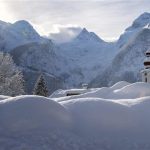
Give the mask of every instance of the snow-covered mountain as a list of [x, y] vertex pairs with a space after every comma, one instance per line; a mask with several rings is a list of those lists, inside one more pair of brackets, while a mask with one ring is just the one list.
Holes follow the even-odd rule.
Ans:
[[107, 68], [106, 67], [105, 71], [94, 79], [91, 84], [93, 86], [99, 86], [112, 84], [116, 82], [121, 80], [125, 80], [129, 82], [141, 81], [141, 76], [140, 72], [144, 67], [143, 63], [145, 56], [144, 52], [150, 49], [150, 25], [149, 27], [150, 21], [150, 13], [145, 13], [142, 15], [134, 21], [133, 25], [126, 30], [119, 40], [121, 40], [123, 37], [123, 40], [128, 37], [128, 39], [126, 39], [124, 45], [120, 48], [118, 53], [113, 60], [112, 64]]
[[120, 37], [117, 44], [118, 44], [120, 48], [126, 44], [130, 39], [131, 41], [133, 37], [134, 39], [134, 37], [141, 29], [150, 24], [150, 13], [146, 12], [142, 14], [136, 19], [135, 20], [130, 27], [128, 27], [125, 31]]
[[68, 75], [66, 81], [67, 85], [71, 85], [75, 86], [79, 85], [84, 82], [89, 83], [91, 80], [93, 86], [97, 84], [99, 86], [104, 85], [111, 84], [117, 81], [126, 80], [132, 82], [140, 80], [140, 71], [143, 67], [144, 52], [150, 48], [149, 46], [150, 32], [149, 34], [150, 18], [150, 13], [143, 13], [133, 22], [131, 26], [127, 28], [123, 34], [122, 34], [117, 42], [111, 43], [105, 42], [94, 33], [93, 32], [89, 32], [84, 28], [81, 32], [75, 39], [70, 42], [59, 45], [62, 54], [66, 61], [68, 61], [68, 65], [71, 69], [70, 74], [72, 76]]
[[0, 24], [0, 51], [8, 52], [12, 55], [15, 62], [22, 70], [24, 74], [24, 77], [26, 81], [27, 88], [27, 92], [31, 94], [33, 88], [36, 80], [38, 76], [41, 72], [45, 74], [45, 76], [47, 79], [50, 91], [51, 92], [54, 90], [63, 86], [63, 81], [57, 77], [58, 73], [62, 64], [64, 67], [65, 65], [63, 65], [63, 60], [61, 62], [61, 57], [58, 58], [55, 53], [55, 47], [51, 40], [41, 37], [35, 30], [29, 22], [22, 20], [18, 21], [13, 24], [7, 23], [1, 21]]
[[104, 41], [100, 38], [93, 32], [89, 32], [84, 28], [79, 35], [70, 42], [57, 45], [53, 44], [52, 41], [40, 36], [34, 29], [27, 21], [18, 21], [13, 24], [2, 22], [0, 24], [0, 47], [1, 51], [10, 52], [13, 56], [15, 62], [20, 66], [24, 68], [24, 70], [39, 71], [45, 72], [52, 75], [62, 79], [67, 87], [74, 86], [78, 86], [85, 82], [87, 83], [96, 77], [99, 73], [103, 71], [106, 66], [108, 66], [112, 59], [115, 55], [115, 43], [108, 43]]
[[28, 92], [31, 92], [37, 79], [40, 74], [40, 73], [44, 73], [47, 80], [48, 88], [49, 86], [50, 93], [59, 88], [62, 88], [63, 86], [63, 80], [60, 80], [62, 79], [58, 77], [59, 73], [61, 70], [61, 68], [65, 68], [65, 64], [64, 66], [65, 61], [60, 57], [58, 57], [55, 53], [55, 49], [56, 49], [53, 43], [50, 40], [42, 43], [40, 42], [36, 42], [30, 43], [16, 47], [15, 49], [11, 50], [10, 54], [12, 55], [15, 62], [23, 71], [24, 73], [24, 77], [26, 81], [27, 89]]
[[80, 33], [74, 40], [74, 42], [84, 43], [85, 42], [91, 42], [91, 44], [93, 43], [97, 44], [96, 43], [102, 42], [100, 43], [104, 43], [106, 42], [99, 37], [93, 32], [88, 32], [86, 28], [83, 28], [83, 29]]
[[[68, 43], [56, 44], [49, 39], [40, 36], [30, 24], [26, 21], [18, 21], [13, 24], [0, 21], [0, 51], [10, 52], [13, 56], [15, 62], [22, 68], [26, 75], [25, 78], [29, 79], [30, 73], [33, 74], [33, 79], [35, 82], [35, 77], [40, 73], [38, 72], [43, 72], [50, 77], [53, 77], [61, 81], [61, 85], [64, 82], [65, 87], [77, 87], [84, 83], [92, 83], [91, 86], [98, 86], [110, 84], [122, 79], [133, 82], [134, 81], [140, 80], [139, 71], [143, 68], [142, 63], [144, 56], [144, 51], [150, 48], [149, 44], [150, 34], [149, 30], [150, 18], [150, 13], [144, 13], [135, 20], [131, 26], [126, 29], [117, 42], [106, 42], [96, 35], [95, 33], [91, 32], [84, 28], [77, 36]], [[56, 82], [55, 84], [59, 85], [60, 82]], [[108, 83], [108, 80], [113, 81]]]
[[22, 21], [18, 21], [13, 24], [10, 23], [6, 23], [1, 21], [0, 24], [0, 49], [4, 51], [9, 51], [16, 47], [27, 43], [36, 42], [38, 41], [39, 42], [43, 40], [43, 39], [27, 21], [21, 20]]
[[108, 43], [99, 38], [96, 34], [92, 32], [88, 32], [87, 29], [84, 28], [79, 35], [70, 42], [58, 45], [59, 49], [58, 49], [57, 53], [61, 53], [62, 57], [68, 62], [68, 73], [70, 74], [64, 74], [64, 79], [67, 85], [70, 86], [78, 86], [85, 82], [87, 83], [96, 77], [99, 73], [103, 71], [106, 66], [108, 66], [111, 61], [115, 55], [117, 51], [115, 51], [115, 44], [113, 43]]

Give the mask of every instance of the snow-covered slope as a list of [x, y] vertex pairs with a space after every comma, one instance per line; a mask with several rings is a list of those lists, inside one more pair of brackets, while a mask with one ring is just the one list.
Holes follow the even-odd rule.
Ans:
[[84, 28], [78, 36], [70, 42], [59, 45], [59, 49], [58, 49], [57, 53], [61, 53], [62, 57], [67, 61], [69, 72], [68, 74], [65, 74], [64, 79], [69, 86], [78, 86], [82, 84], [83, 83], [88, 83], [101, 72], [105, 69], [104, 68], [110, 64], [117, 51], [115, 49], [115, 44], [113, 43], [109, 43], [105, 42], [101, 39], [94, 33], [93, 32], [89, 32]]
[[40, 36], [34, 29], [27, 21], [21, 20], [22, 21], [18, 21], [13, 24], [2, 22], [0, 22], [0, 50], [5, 51], [9, 51], [18, 46], [28, 43], [35, 42], [39, 41], [40, 43], [43, 39]]
[[[117, 96], [112, 95], [108, 100], [101, 97], [101, 89], [95, 89], [95, 93], [90, 93], [84, 94], [84, 97], [73, 97], [60, 102], [57, 102], [47, 98], [35, 96], [22, 96], [9, 98], [5, 97], [5, 99], [0, 101], [0, 149], [11, 149], [16, 150], [25, 149], [48, 150], [46, 149], [65, 150], [100, 150], [98, 149], [107, 150], [149, 150], [150, 146], [150, 116], [149, 118], [150, 110], [150, 97], [148, 91], [150, 88], [150, 84], [146, 83], [137, 83], [131, 84], [122, 81], [109, 88], [113, 91], [116, 90], [122, 94]], [[106, 96], [108, 95], [107, 89], [104, 89]], [[140, 95], [141, 92], [145, 92], [145, 94]], [[136, 92], [138, 96], [133, 96]]]
[[36, 42], [23, 45], [19, 46], [18, 47], [14, 49], [10, 52], [13, 57], [14, 60], [17, 65], [28, 68], [29, 69], [37, 70], [50, 73], [52, 74], [56, 74], [56, 68], [57, 70], [56, 63], [57, 57], [55, 53], [55, 47], [54, 47], [52, 42], [50, 41], [45, 43], [40, 43]]
[[10, 53], [13, 57], [14, 61], [22, 70], [24, 74], [24, 78], [26, 82], [25, 82], [27, 93], [31, 94], [34, 87], [34, 85], [37, 79], [41, 72], [45, 75], [45, 77], [47, 80], [47, 84], [49, 89], [49, 93], [50, 93], [59, 88], [63, 88], [63, 81], [62, 79], [58, 77], [62, 69], [65, 69], [65, 60], [62, 59], [62, 58], [55, 54], [55, 49], [56, 49], [53, 43], [49, 40], [48, 42], [48, 40], [42, 43], [38, 42], [30, 43], [23, 45], [19, 46], [11, 51]]
[[63, 81], [58, 77], [63, 67], [64, 69], [65, 67], [65, 60], [63, 60], [58, 54], [56, 57], [55, 51], [56, 47], [55, 46], [51, 41], [51, 40], [41, 37], [35, 30], [29, 22], [23, 20], [19, 21], [18, 21], [13, 24], [0, 21], [0, 51], [9, 52], [13, 57], [14, 61], [22, 70], [24, 74], [24, 77], [26, 81], [25, 86], [26, 84], [26, 93], [31, 94], [35, 83], [38, 76], [41, 72], [45, 74], [45, 76], [48, 80], [48, 85], [50, 93], [59, 88], [63, 88]]
[[59, 127], [67, 126], [71, 123], [71, 119], [67, 111], [62, 106], [55, 102], [49, 99], [43, 97], [33, 96], [19, 96], [14, 98], [9, 98], [0, 101], [0, 110], [1, 114], [0, 119], [1, 124], [0, 126], [3, 127], [3, 132], [1, 129], [1, 133], [5, 132], [23, 132], [31, 130], [47, 130], [55, 126], [57, 128], [60, 124], [61, 126]]
[[80, 33], [74, 40], [74, 42], [84, 43], [87, 42], [92, 42], [97, 43], [102, 42], [100, 43], [104, 43], [106, 42], [99, 37], [93, 32], [88, 32], [86, 28], [83, 28], [83, 29]]
[[[126, 82], [121, 82], [114, 85], [122, 87], [116, 90], [114, 87], [96, 89], [95, 91], [87, 93], [77, 97], [72, 97], [69, 99], [67, 99], [59, 102], [62, 104], [73, 114], [73, 117], [79, 131], [79, 133], [88, 134], [95, 136], [98, 134], [98, 137], [105, 138], [109, 138], [110, 141], [116, 140], [118, 138], [123, 139], [125, 135], [127, 139], [130, 140], [134, 137], [136, 142], [137, 139], [141, 139], [143, 142], [147, 137], [150, 137], [150, 133], [148, 132], [150, 123], [150, 119], [147, 120], [147, 113], [149, 112], [150, 98], [150, 84], [146, 83], [137, 83], [125, 85]], [[113, 139], [110, 137], [114, 137]]]
[[[136, 29], [135, 28], [136, 32], [132, 33], [132, 38], [126, 39], [126, 43], [120, 48], [118, 53], [114, 58], [111, 65], [107, 68], [106, 68], [104, 72], [95, 78], [91, 83], [92, 86], [102, 86], [111, 85], [118, 81], [123, 80], [125, 80], [129, 82], [141, 81], [141, 76], [140, 72], [144, 67], [143, 62], [145, 58], [145, 52], [150, 49], [150, 28], [149, 24], [148, 23], [146, 27], [145, 25], [144, 27], [146, 21], [147, 24], [149, 21], [150, 24], [150, 15], [149, 13], [144, 17], [145, 15], [146, 14], [141, 15], [133, 24], [137, 24], [135, 23], [140, 21], [137, 20], [143, 20], [143, 18], [147, 18], [145, 22], [143, 21], [145, 23], [141, 25], [139, 25]], [[132, 26], [127, 29], [132, 31], [134, 31], [134, 25], [132, 25]]]
[[[62, 57], [68, 62], [69, 73], [64, 73], [64, 79], [67, 85], [74, 86], [82, 85], [80, 83], [88, 83], [92, 81], [92, 86], [99, 86], [111, 84], [121, 80], [126, 80], [130, 82], [140, 81], [140, 76], [139, 72], [143, 67], [142, 63], [144, 58], [144, 52], [150, 48], [149, 42], [150, 40], [149, 23], [150, 25], [150, 13], [144, 13], [135, 20], [131, 26], [127, 28], [116, 43], [108, 43], [99, 38], [95, 33], [89, 32], [84, 28], [81, 32], [75, 39], [70, 42], [59, 45], [59, 49], [58, 53], [61, 53]], [[125, 69], [128, 68], [128, 70]], [[118, 72], [119, 69], [119, 74]]]
[[135, 34], [141, 30], [141, 29], [150, 24], [150, 13], [146, 12], [142, 14], [136, 19], [135, 20], [130, 27], [128, 27], [125, 31], [120, 37], [117, 43], [120, 48], [126, 44], [127, 42], [132, 40], [133, 37], [134, 39]]
[[[149, 129], [150, 123], [150, 119], [146, 117], [148, 113], [150, 113], [149, 109], [150, 101], [150, 97], [146, 97], [144, 98], [131, 99], [125, 100], [115, 101], [111, 100], [107, 101], [105, 99], [97, 98], [87, 98], [73, 99], [69, 101], [66, 101], [62, 102], [63, 105], [69, 109], [69, 110], [73, 115], [74, 120], [75, 120], [78, 131], [79, 132], [87, 135], [90, 134], [90, 136], [96, 136], [96, 135], [101, 139], [107, 139], [109, 142], [106, 144], [112, 143], [118, 139], [117, 146], [119, 142], [126, 139], [127, 141], [132, 143], [133, 141], [138, 143], [139, 141], [137, 140], [141, 140], [141, 142], [143, 142], [147, 143], [147, 141], [146, 141], [150, 136]], [[122, 148], [127, 145], [121, 144]]]
[[[86, 97], [95, 98], [102, 98], [110, 100], [111, 99], [115, 100], [126, 99], [132, 99], [139, 98], [143, 97], [150, 96], [150, 84], [146, 84], [142, 82], [132, 83], [134, 84], [129, 83], [125, 81], [121, 81], [117, 83], [110, 87], [94, 88], [85, 90], [84, 92], [79, 95], [73, 96], [67, 96], [63, 93], [70, 91], [68, 90], [60, 90], [55, 92], [49, 97], [58, 102], [60, 102], [67, 101], [71, 99], [88, 98]], [[142, 87], [142, 91], [141, 89], [140, 87]]]
[[10, 96], [0, 95], [0, 100], [4, 100], [5, 99], [10, 98]]

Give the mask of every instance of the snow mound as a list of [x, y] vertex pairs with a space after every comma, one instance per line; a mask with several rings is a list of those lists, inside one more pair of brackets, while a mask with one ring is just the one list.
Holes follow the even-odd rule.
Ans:
[[[123, 150], [148, 150], [150, 146], [149, 140], [150, 138], [150, 116], [149, 118], [150, 110], [150, 84], [140, 82], [132, 84], [124, 82], [119, 82], [113, 86], [94, 89], [90, 89], [83, 94], [77, 96], [73, 96], [53, 98], [47, 98], [35, 96], [22, 96], [0, 100], [0, 141], [1, 149], [11, 149], [12, 146], [14, 150], [21, 149], [35, 149], [39, 150], [46, 149], [65, 150], [69, 149], [76, 150], [90, 149], [94, 150], [101, 149], [106, 150], [110, 149]], [[55, 93], [56, 95], [64, 91], [60, 90]], [[51, 99], [58, 100], [56, 102]]]
[[66, 97], [68, 93], [69, 94], [73, 93], [76, 94], [74, 93], [82, 94], [86, 93], [92, 90], [93, 89], [76, 89], [62, 90], [60, 89], [58, 90], [51, 94], [53, 95], [50, 95], [50, 98], [57, 98], [62, 97]]
[[[111, 99], [115, 100], [124, 99], [133, 99], [143, 97], [150, 96], [150, 85], [149, 83], [139, 82], [133, 83], [131, 84], [127, 82], [123, 81], [117, 83], [111, 87], [106, 87], [91, 89], [87, 90], [85, 93], [81, 93], [81, 95], [74, 96], [68, 97], [60, 97], [58, 98], [57, 94], [53, 98], [54, 100], [60, 102], [69, 100], [73, 99], [82, 98], [96, 98]], [[61, 92], [63, 92], [62, 90]]]
[[138, 138], [150, 136], [149, 130], [150, 124], [150, 118], [145, 116], [150, 113], [150, 96], [148, 97], [141, 98], [135, 99], [122, 100], [118, 101], [112, 100], [107, 100], [99, 98], [87, 98], [73, 99], [68, 101], [60, 102], [67, 108], [68, 108], [71, 113], [76, 124], [76, 127], [79, 132], [87, 134], [92, 134], [97, 135], [103, 138], [110, 135], [115, 135], [114, 140], [117, 136], [121, 136], [122, 139], [124, 134], [127, 137], [131, 137], [133, 136]]
[[0, 95], [0, 100], [2, 100], [10, 98], [10, 96]]
[[113, 90], [122, 88], [130, 84], [131, 83], [129, 83], [125, 81], [121, 81], [119, 82], [118, 82], [111, 87], [112, 90], [113, 88]]
[[148, 83], [140, 82], [136, 82], [138, 83], [134, 83], [126, 86], [120, 89], [113, 91], [114, 96], [119, 99], [120, 98], [131, 99], [143, 97], [150, 96], [150, 84]]
[[[150, 84], [148, 83], [138, 82], [131, 84], [123, 82], [118, 82], [120, 83], [117, 83], [113, 86], [109, 88], [101, 88], [98, 90], [92, 93], [92, 97], [94, 95], [99, 98], [112, 99], [116, 100], [121, 99], [133, 99], [143, 97], [150, 96]], [[90, 97], [90, 92], [89, 95]], [[120, 89], [119, 87], [120, 85]], [[85, 96], [87, 96], [86, 94]]]
[[123, 136], [140, 138], [141, 135], [143, 138], [150, 137], [150, 135], [147, 131], [149, 130], [150, 123], [150, 119], [146, 117], [150, 112], [150, 84], [141, 82], [130, 84], [126, 82], [122, 81], [122, 82], [117, 83], [111, 87], [106, 87], [100, 88], [95, 90], [81, 95], [68, 98], [64, 99], [64, 98], [58, 100], [63, 106], [69, 110], [72, 115], [74, 121], [76, 125], [76, 129], [80, 132], [86, 134], [102, 136], [101, 138], [107, 137], [111, 136], [115, 134], [118, 137], [123, 137]]
[[[112, 99], [116, 100], [121, 99], [133, 99], [143, 97], [150, 96], [150, 84], [148, 83], [138, 82], [131, 84], [129, 84], [124, 82], [121, 82], [117, 83], [113, 86], [109, 88], [110, 87], [101, 88], [91, 93], [88, 93], [80, 97], [95, 97], [99, 98]], [[120, 85], [120, 89], [119, 87]]]
[[0, 101], [0, 127], [1, 133], [8, 131], [20, 132], [24, 131], [41, 130], [47, 130], [51, 128], [52, 127], [63, 127], [68, 126], [70, 122], [70, 118], [68, 113], [64, 107], [54, 101], [51, 100], [43, 97], [33, 96], [17, 96], [19, 97], [10, 98]]

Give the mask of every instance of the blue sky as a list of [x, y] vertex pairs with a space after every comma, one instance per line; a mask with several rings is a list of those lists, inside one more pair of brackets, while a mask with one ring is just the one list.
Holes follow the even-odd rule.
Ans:
[[51, 32], [57, 32], [57, 34], [63, 32], [63, 34], [68, 31], [67, 29], [72, 27], [79, 29], [85, 27], [90, 31], [92, 31], [99, 35], [102, 38], [106, 40], [110, 40], [118, 38], [121, 33], [131, 24], [134, 19], [144, 12], [150, 11], [150, 0], [0, 0], [0, 20], [10, 22], [14, 22], [18, 20], [28, 20], [43, 36], [43, 34], [47, 35]]

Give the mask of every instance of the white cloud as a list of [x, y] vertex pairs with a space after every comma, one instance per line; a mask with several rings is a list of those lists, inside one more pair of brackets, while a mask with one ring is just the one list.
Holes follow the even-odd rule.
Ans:
[[96, 33], [102, 38], [105, 39], [117, 38], [124, 29], [130, 25], [135, 18], [145, 11], [149, 11], [150, 5], [149, 0], [0, 0], [0, 9], [1, 11], [0, 16], [0, 20], [9, 21], [23, 20], [27, 20], [33, 24], [38, 30], [42, 34], [47, 34], [54, 31], [53, 24], [77, 24], [78, 26], [87, 28], [87, 29]]
[[56, 24], [57, 25], [53, 25], [53, 29], [52, 33], [50, 33], [49, 37], [57, 43], [60, 43], [67, 42], [73, 39], [74, 38], [81, 32], [82, 28], [76, 25], [72, 25], [70, 24], [66, 25], [62, 25]]
[[5, 3], [0, 2], [0, 20], [3, 21], [10, 22], [14, 21], [14, 17], [11, 15], [10, 15], [8, 10], [7, 9], [7, 4]]

